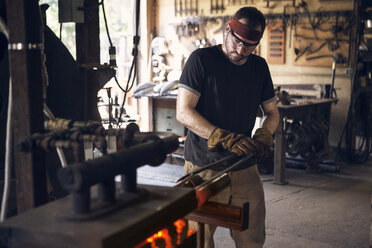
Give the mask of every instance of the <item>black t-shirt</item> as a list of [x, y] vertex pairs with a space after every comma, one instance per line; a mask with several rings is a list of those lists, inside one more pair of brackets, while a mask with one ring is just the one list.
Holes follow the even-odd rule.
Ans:
[[[258, 109], [260, 104], [272, 101], [275, 97], [271, 77], [266, 61], [261, 57], [251, 54], [247, 59], [246, 63], [242, 65], [236, 65], [230, 62], [225, 56], [220, 45], [196, 50], [191, 54], [186, 63], [181, 76], [179, 86], [190, 90], [200, 96], [199, 100], [195, 108], [202, 116], [215, 126], [228, 130], [232, 132], [242, 133], [250, 137], [254, 125]], [[185, 159], [198, 166], [202, 166], [232, 154], [228, 151], [212, 152], [207, 149], [207, 140], [189, 131], [187, 135], [185, 146]]]

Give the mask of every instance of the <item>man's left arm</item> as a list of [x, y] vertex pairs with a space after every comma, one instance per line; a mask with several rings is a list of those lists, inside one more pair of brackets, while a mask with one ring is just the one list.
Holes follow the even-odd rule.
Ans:
[[274, 134], [278, 126], [279, 120], [279, 113], [276, 100], [275, 100], [268, 103], [262, 104], [261, 106], [264, 112], [264, 120], [262, 124], [262, 128], [264, 128], [268, 130], [271, 134]]

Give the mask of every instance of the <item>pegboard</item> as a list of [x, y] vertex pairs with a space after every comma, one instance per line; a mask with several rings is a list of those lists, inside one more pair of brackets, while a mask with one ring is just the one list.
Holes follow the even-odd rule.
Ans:
[[292, 38], [293, 42], [292, 51], [292, 59], [293, 65], [306, 66], [312, 66], [331, 67], [333, 62], [333, 56], [338, 53], [342, 55], [345, 59], [345, 63], [343, 64], [345, 67], [349, 59], [349, 44], [350, 40], [349, 33], [349, 23], [347, 23], [339, 17], [333, 16], [325, 23], [317, 25], [317, 29], [313, 29], [309, 22], [296, 25]]
[[269, 64], [284, 64], [285, 62], [285, 26], [283, 26], [283, 23], [276, 23], [268, 26], [267, 29], [268, 36], [267, 43], [268, 41], [267, 50], [268, 48], [267, 55], [267, 60]]

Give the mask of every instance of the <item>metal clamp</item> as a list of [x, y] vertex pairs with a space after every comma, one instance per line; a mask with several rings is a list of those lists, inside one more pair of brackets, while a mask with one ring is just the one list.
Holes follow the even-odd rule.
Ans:
[[41, 43], [29, 43], [25, 44], [21, 43], [9, 43], [8, 46], [8, 50], [42, 50], [43, 48], [43, 44]]

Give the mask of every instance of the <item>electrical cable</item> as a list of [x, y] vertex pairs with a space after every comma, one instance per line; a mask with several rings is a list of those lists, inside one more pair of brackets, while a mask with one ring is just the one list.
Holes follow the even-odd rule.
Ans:
[[[101, 0], [100, 4], [102, 8], [102, 10], [104, 21], [107, 37], [110, 45], [109, 54], [111, 51], [115, 52], [115, 50], [112, 41], [109, 31], [107, 17], [106, 18], [106, 13], [104, 5], [104, 0]], [[119, 83], [117, 78], [115, 74], [114, 77], [115, 82], [121, 91], [125, 92], [125, 91], [121, 86]]]
[[113, 45], [109, 32], [109, 31], [106, 15], [104, 4], [104, 0], [101, 0], [100, 5], [101, 5], [104, 19], [104, 21], [106, 32], [110, 46], [112, 47]]
[[7, 26], [4, 20], [0, 17], [0, 32], [2, 32], [5, 36], [7, 39], [8, 41], [9, 37], [9, 34]]
[[63, 24], [61, 21], [59, 31], [59, 38], [61, 42], [62, 40], [62, 28]]
[[115, 74], [114, 78], [115, 82], [119, 88], [119, 89], [125, 93], [125, 91], [120, 85], [116, 76]]
[[[134, 37], [133, 38], [133, 48], [132, 52], [133, 58], [128, 78], [125, 89], [123, 89], [120, 85], [116, 76], [114, 76], [115, 83], [116, 83], [120, 90], [124, 93], [123, 100], [121, 105], [120, 112], [117, 125], [120, 126], [121, 120], [124, 110], [124, 106], [128, 92], [133, 88], [137, 72], [137, 61], [138, 49], [138, 45], [140, 38], [138, 35], [139, 20], [140, 2], [141, 1], [137, 0], [136, 3], [136, 33]], [[110, 48], [114, 48], [112, 42], [111, 37], [109, 31], [106, 15], [104, 4], [104, 0], [100, 0], [102, 1], [99, 3], [102, 7], [102, 9], [104, 20], [106, 31], [109, 43], [110, 43]], [[133, 74], [133, 79], [132, 77]]]
[[[8, 200], [10, 191], [11, 175], [11, 158], [12, 136], [12, 129], [11, 125], [12, 113], [13, 104], [12, 89], [12, 83], [10, 75], [9, 78], [9, 89], [7, 117], [6, 130], [6, 144], [5, 161], [4, 182], [4, 186], [1, 206], [0, 217], [0, 222], [2, 222], [6, 219], [6, 215], [8, 206]], [[8, 40], [9, 38], [9, 33], [6, 25], [4, 20], [0, 16], [0, 32], [2, 32]]]
[[6, 136], [6, 145], [5, 162], [4, 183], [4, 187], [2, 199], [0, 218], [0, 222], [3, 222], [6, 218], [6, 214], [8, 206], [8, 199], [10, 191], [11, 175], [11, 158], [12, 136], [12, 130], [11, 125], [13, 101], [12, 92], [12, 82], [10, 76], [9, 77], [9, 88], [8, 109], [7, 117]]
[[[140, 40], [140, 36], [138, 34], [139, 24], [140, 4], [140, 0], [136, 0], [136, 4], [135, 29], [135, 35], [133, 38], [133, 47], [132, 52], [133, 58], [132, 63], [129, 74], [123, 99], [120, 110], [120, 112], [118, 120], [118, 126], [119, 128], [122, 120], [121, 118], [124, 111], [124, 106], [126, 98], [128, 92], [133, 88], [137, 72], [137, 65], [138, 45]], [[130, 86], [130, 82], [132, 75], [133, 72], [133, 78]]]

